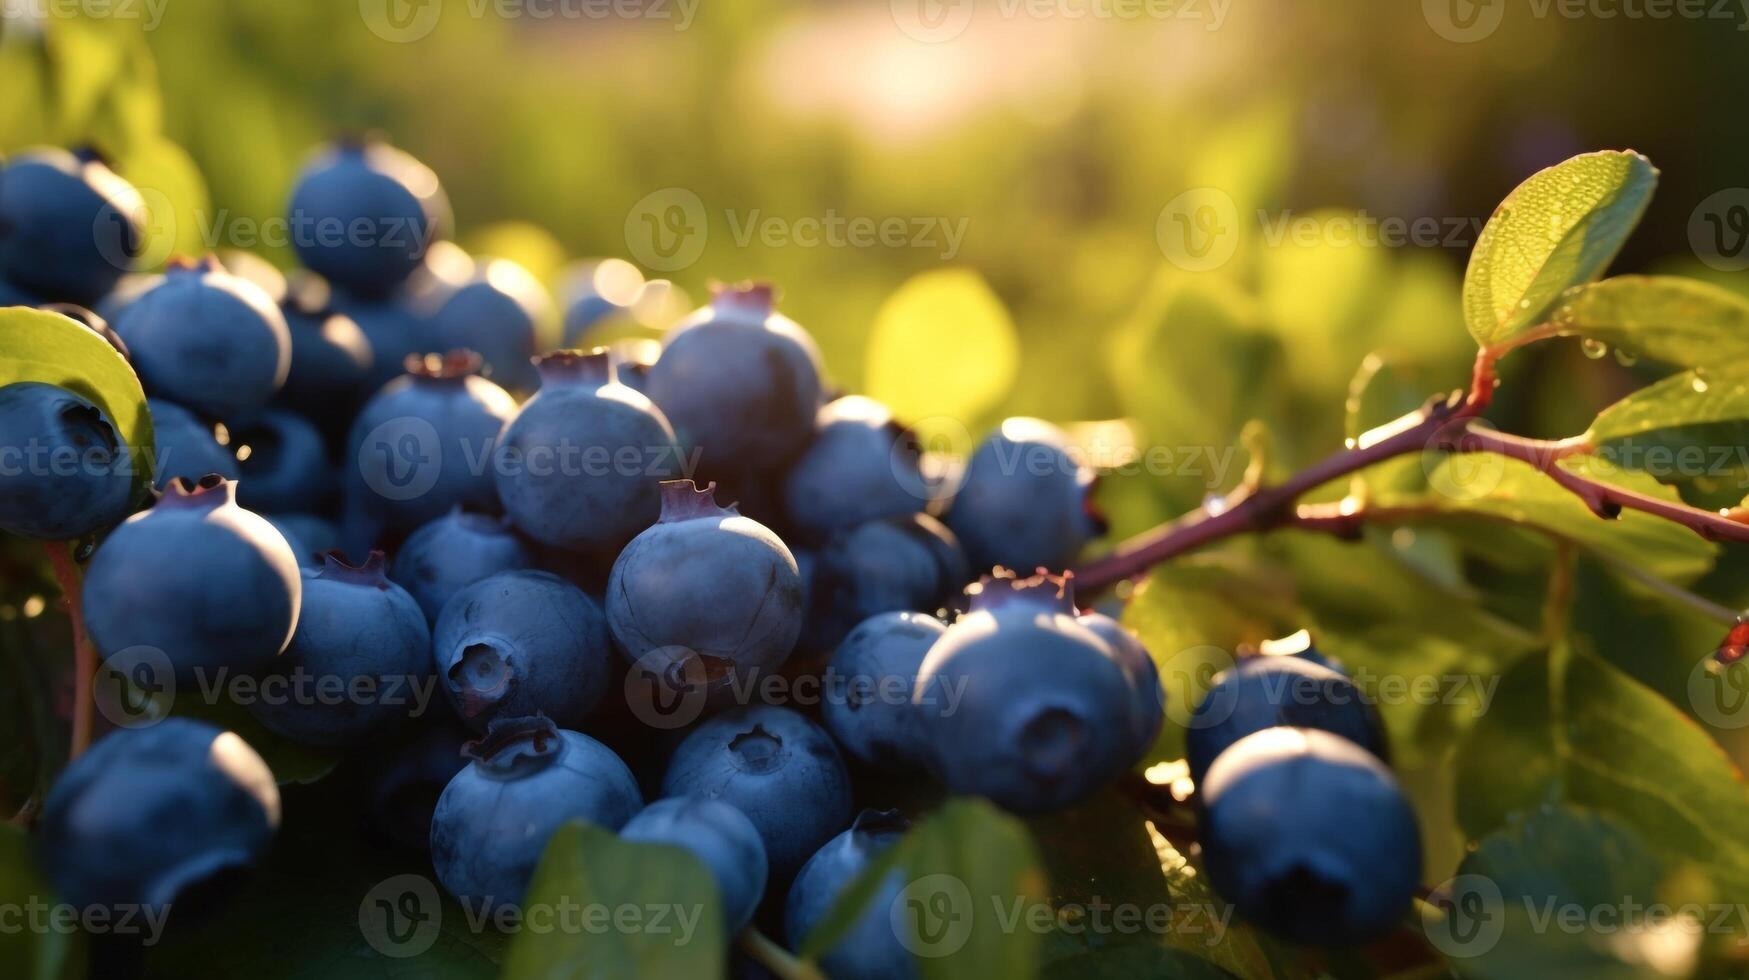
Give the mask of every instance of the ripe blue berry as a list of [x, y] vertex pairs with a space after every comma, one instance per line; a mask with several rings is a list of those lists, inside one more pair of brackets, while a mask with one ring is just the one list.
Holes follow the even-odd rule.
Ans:
[[927, 653], [914, 696], [942, 780], [952, 791], [984, 796], [1015, 812], [1034, 813], [1060, 809], [1086, 798], [1137, 761], [1134, 688], [1117, 651], [1076, 619], [1070, 583], [1065, 579], [1042, 575], [1030, 579], [988, 578], [974, 591], [970, 612], [955, 622]]
[[228, 479], [236, 479], [241, 471], [237, 459], [229, 448], [219, 442], [214, 425], [175, 403], [150, 397], [147, 403], [153, 426], [155, 463], [154, 468], [155, 484], [161, 489], [177, 479], [196, 481], [210, 472]]
[[710, 307], [699, 310], [669, 330], [661, 356], [649, 374], [649, 395], [673, 425], [683, 446], [700, 451], [706, 466], [722, 469], [759, 469], [784, 464], [803, 450], [810, 438], [822, 395], [820, 355], [811, 337], [793, 321], [772, 311], [772, 288], [762, 285], [732, 288], [719, 293]]
[[641, 809], [642, 799], [631, 771], [610, 749], [585, 735], [560, 729], [546, 718], [500, 719], [483, 739], [468, 746], [471, 762], [446, 785], [433, 814], [430, 838], [433, 865], [445, 890], [472, 907], [520, 904], [548, 840], [564, 822], [580, 819], [616, 832]]
[[460, 589], [445, 603], [433, 629], [433, 657], [447, 693], [460, 716], [474, 728], [484, 730], [492, 719], [543, 713], [562, 726], [576, 727], [590, 714], [605, 694], [612, 676], [612, 645], [600, 607], [593, 598], [565, 580], [544, 571], [522, 570], [496, 573]]
[[1245, 736], [1272, 726], [1294, 726], [1319, 729], [1337, 734], [1385, 759], [1386, 751], [1383, 728], [1377, 713], [1362, 691], [1345, 675], [1297, 656], [1255, 656], [1241, 659], [1237, 665], [1219, 675], [1195, 709], [1187, 728], [1187, 759], [1192, 779], [1199, 783], [1219, 754]]
[[909, 699], [928, 649], [947, 631], [944, 623], [930, 615], [911, 612], [886, 612], [867, 619], [857, 626], [831, 655], [826, 674], [828, 684], [822, 708], [824, 723], [845, 750], [865, 763], [896, 769], [923, 768], [929, 760], [926, 740], [917, 709]]
[[899, 611], [933, 612], [952, 601], [972, 578], [967, 560], [952, 532], [928, 514], [916, 513], [872, 520], [835, 536], [815, 553], [806, 641], [809, 649], [830, 650], [859, 622], [880, 613]]
[[35, 307], [41, 306], [44, 300], [0, 278], [0, 307], [10, 307], [14, 306]]
[[328, 283], [307, 272], [291, 280], [282, 308], [291, 339], [291, 358], [288, 372], [277, 403], [323, 424], [325, 429], [332, 430], [339, 419], [348, 419], [373, 391], [374, 357], [371, 342], [356, 322], [334, 308]]
[[366, 797], [365, 812], [369, 827], [379, 836], [404, 850], [428, 851], [433, 813], [443, 789], [468, 764], [462, 753], [463, 747], [476, 736], [447, 710], [433, 710], [389, 738], [368, 740], [362, 748], [360, 760]]
[[197, 484], [185, 480], [172, 483], [155, 506], [128, 519], [98, 548], [89, 565], [81, 590], [88, 633], [104, 657], [140, 645], [163, 651], [180, 674], [223, 668], [244, 672], [266, 664], [286, 647], [296, 625], [303, 591], [296, 558], [286, 540], [264, 519], [235, 505], [235, 483], [211, 475]]
[[240, 504], [259, 512], [319, 510], [338, 484], [322, 435], [310, 421], [289, 411], [270, 409], [253, 418], [248, 426], [231, 430], [231, 444], [236, 447]]
[[293, 246], [304, 265], [360, 297], [382, 297], [401, 284], [418, 266], [429, 245], [447, 219], [448, 206], [434, 172], [410, 156], [379, 141], [348, 140], [324, 149], [307, 165], [294, 188], [289, 207]]
[[9, 281], [52, 300], [91, 304], [108, 292], [128, 269], [143, 248], [146, 213], [145, 203], [136, 189], [90, 153], [77, 154], [56, 148], [18, 154], [0, 170], [0, 267]]
[[113, 731], [65, 768], [46, 799], [38, 827], [39, 854], [58, 899], [80, 908], [142, 906], [158, 914], [202, 886], [252, 866], [266, 849], [280, 820], [280, 799], [273, 776], [259, 755], [237, 735], [191, 719], [169, 718], [150, 726]]
[[1220, 755], [1201, 784], [1202, 806], [1199, 834], [1212, 886], [1250, 921], [1293, 942], [1334, 946], [1359, 945], [1391, 933], [1409, 907], [1423, 864], [1415, 815], [1388, 769], [1371, 753], [1339, 736], [1315, 729], [1277, 727], [1250, 734]]
[[410, 596], [384, 576], [382, 554], [374, 551], [362, 566], [350, 566], [333, 553], [326, 557], [323, 567], [304, 569], [302, 602], [297, 627], [287, 648], [272, 662], [261, 682], [261, 696], [248, 705], [253, 715], [274, 732], [306, 744], [325, 746], [350, 745], [407, 718], [427, 706], [419, 698], [430, 692], [430, 634], [424, 616]]
[[[159, 273], [129, 273], [122, 276], [110, 290], [92, 303], [90, 308], [107, 322], [113, 324], [125, 309], [141, 296], [162, 282], [165, 277]], [[7, 283], [0, 282], [0, 297], [8, 288], [17, 289]], [[41, 300], [36, 300], [25, 305], [37, 305]]]
[[771, 882], [787, 883], [813, 851], [850, 822], [852, 798], [848, 773], [828, 733], [793, 710], [758, 704], [734, 709], [704, 721], [677, 746], [662, 781], [662, 796], [697, 796], [719, 799], [743, 811], [758, 830], [770, 862]]
[[110, 525], [126, 517], [132, 498], [134, 460], [111, 420], [97, 405], [61, 387], [35, 382], [19, 382], [0, 387], [0, 531], [44, 539], [72, 539]]
[[1056, 427], [1034, 418], [1009, 418], [975, 452], [968, 463], [945, 520], [960, 539], [975, 568], [981, 571], [997, 566], [1025, 569], [1043, 567], [1056, 569], [1070, 566], [1085, 544], [1105, 531], [1104, 521], [1092, 507], [1089, 498], [1096, 474], [1070, 456], [1068, 437]]
[[783, 482], [784, 508], [791, 526], [803, 536], [814, 540], [879, 518], [901, 516], [926, 509], [932, 492], [921, 470], [922, 449], [914, 435], [894, 421], [885, 405], [863, 396], [847, 396], [830, 402], [819, 411], [814, 439], [789, 471]]
[[645, 284], [643, 274], [630, 263], [620, 259], [583, 261], [565, 272], [560, 292], [564, 310], [563, 323], [563, 344], [568, 347], [589, 346], [585, 339], [592, 328], [629, 309], [638, 298]]
[[358, 298], [337, 289], [331, 293], [330, 308], [353, 322], [368, 343], [370, 365], [363, 384], [365, 398], [400, 376], [409, 357], [422, 356], [437, 349], [424, 314], [404, 297], [400, 295], [377, 299]]
[[[799, 950], [811, 930], [829, 914], [839, 896], [880, 854], [900, 841], [908, 823], [894, 811], [863, 810], [851, 828], [833, 838], [809, 859], [790, 888], [784, 915], [784, 932], [790, 948]], [[901, 943], [893, 928], [890, 910], [904, 888], [904, 874], [897, 867], [881, 881], [880, 888], [852, 929], [820, 958], [820, 967], [835, 980], [898, 980], [917, 976], [915, 959]]]
[[648, 374], [660, 356], [661, 348], [660, 342], [645, 338], [639, 338], [611, 344], [618, 379], [620, 383], [648, 396]]
[[1107, 642], [1127, 672], [1135, 698], [1134, 708], [1131, 715], [1134, 726], [1133, 754], [1139, 759], [1151, 749], [1163, 723], [1166, 692], [1161, 684], [1157, 667], [1149, 653], [1137, 637], [1110, 616], [1095, 612], [1087, 612], [1077, 618], [1081, 624]]
[[222, 270], [213, 258], [172, 266], [163, 282], [130, 304], [112, 325], [131, 350], [133, 362], [149, 395], [171, 400], [204, 414], [223, 419], [251, 413], [266, 404], [283, 382], [291, 361], [290, 334], [278, 306], [256, 285]]
[[443, 357], [408, 358], [406, 374], [377, 391], [355, 419], [350, 433], [346, 487], [350, 504], [392, 529], [407, 530], [441, 516], [457, 505], [484, 510], [497, 510], [498, 502], [490, 461], [501, 429], [517, 410], [514, 400], [502, 388], [478, 376], [479, 358], [462, 351]]
[[559, 340], [555, 310], [544, 286], [525, 267], [506, 259], [480, 259], [471, 278], [450, 292], [430, 316], [430, 329], [435, 349], [471, 349], [481, 354], [488, 376], [509, 390], [530, 391], [542, 383], [530, 359], [553, 348]]
[[[684, 664], [714, 685], [736, 672], [751, 674], [779, 668], [792, 652], [802, 624], [801, 583], [795, 560], [781, 540], [764, 526], [714, 502], [713, 487], [698, 491], [690, 480], [662, 483], [661, 519], [630, 542], [613, 564], [606, 597], [607, 619], [620, 648], [632, 662], [661, 669]], [[645, 655], [661, 656], [665, 664], [649, 664]]]
[[330, 521], [315, 515], [303, 513], [262, 514], [284, 537], [303, 567], [320, 567], [323, 563], [322, 556], [329, 552], [342, 549], [343, 540], [341, 530]]
[[540, 390], [520, 408], [498, 441], [495, 477], [498, 495], [512, 521], [524, 533], [544, 544], [586, 554], [611, 555], [658, 519], [661, 511], [660, 482], [681, 476], [681, 455], [666, 419], [646, 397], [618, 383], [609, 354], [599, 350], [593, 353], [559, 352], [540, 358]]
[[757, 829], [742, 811], [720, 800], [691, 796], [662, 799], [651, 803], [621, 828], [620, 835], [625, 840], [675, 845], [691, 851], [707, 866], [716, 882], [723, 901], [727, 932], [735, 935], [747, 925], [763, 896], [769, 872], [766, 852]]
[[435, 622], [445, 603], [460, 589], [498, 572], [532, 568], [536, 562], [528, 546], [508, 529], [502, 517], [468, 513], [457, 508], [419, 527], [403, 542], [394, 559], [390, 577], [409, 592], [431, 622]]

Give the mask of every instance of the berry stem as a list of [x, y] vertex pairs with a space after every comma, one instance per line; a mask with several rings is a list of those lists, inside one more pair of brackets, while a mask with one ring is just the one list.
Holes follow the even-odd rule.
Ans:
[[825, 980], [823, 973], [811, 963], [799, 959], [753, 927], [749, 927], [739, 936], [739, 943], [743, 951], [781, 980]]
[[73, 633], [75, 686], [72, 728], [69, 759], [78, 758], [89, 745], [92, 735], [94, 697], [92, 688], [96, 667], [96, 656], [85, 630], [80, 599], [80, 575], [72, 556], [73, 542], [49, 542], [43, 543], [56, 580], [61, 589], [68, 611]]

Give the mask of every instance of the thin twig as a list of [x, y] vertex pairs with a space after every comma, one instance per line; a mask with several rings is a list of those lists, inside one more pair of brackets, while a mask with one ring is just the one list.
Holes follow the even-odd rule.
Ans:
[[794, 956], [755, 928], [749, 927], [740, 934], [739, 944], [745, 953], [781, 980], [826, 980], [824, 974], [815, 966]]
[[92, 737], [94, 696], [92, 688], [96, 667], [96, 656], [85, 629], [80, 598], [80, 574], [72, 558], [73, 543], [67, 542], [45, 542], [44, 547], [67, 607], [73, 631], [75, 687], [72, 728], [69, 758], [77, 758], [89, 745]]

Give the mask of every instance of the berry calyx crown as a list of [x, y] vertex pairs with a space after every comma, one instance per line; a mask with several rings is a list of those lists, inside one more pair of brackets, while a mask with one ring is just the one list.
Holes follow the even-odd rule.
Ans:
[[718, 505], [715, 499], [716, 482], [711, 482], [701, 489], [691, 480], [661, 481], [660, 487], [661, 513], [657, 523], [675, 523], [688, 520], [739, 516], [738, 509], [733, 505], [726, 507]]
[[1007, 568], [997, 567], [991, 573], [966, 589], [972, 612], [993, 611], [1018, 602], [1042, 605], [1052, 610], [1072, 616], [1076, 615], [1072, 572], [1054, 574], [1043, 568], [1037, 569], [1034, 575], [1023, 578]]

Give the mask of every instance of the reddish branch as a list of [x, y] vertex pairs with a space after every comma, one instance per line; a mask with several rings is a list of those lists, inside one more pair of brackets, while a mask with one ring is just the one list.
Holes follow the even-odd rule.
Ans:
[[70, 758], [77, 758], [89, 745], [92, 733], [94, 696], [92, 688], [96, 667], [96, 656], [85, 630], [80, 599], [80, 576], [72, 557], [73, 544], [66, 542], [45, 542], [44, 546], [68, 609], [73, 634], [75, 687]]

